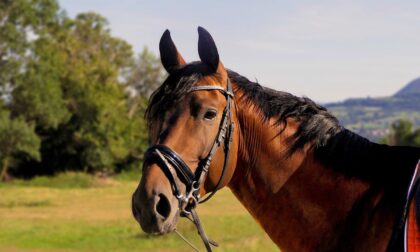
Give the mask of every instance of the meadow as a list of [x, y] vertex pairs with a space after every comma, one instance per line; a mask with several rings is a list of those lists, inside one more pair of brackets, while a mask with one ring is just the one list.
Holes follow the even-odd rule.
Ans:
[[[136, 181], [123, 176], [112, 178], [95, 178], [88, 175], [77, 173], [68, 173], [52, 178], [40, 177], [28, 182], [24, 181], [15, 181], [11, 183], [0, 184], [0, 251], [16, 252], [21, 251], [46, 252], [99, 251], [157, 251], [161, 252], [192, 251], [175, 233], [164, 236], [153, 236], [143, 233], [132, 217], [130, 203], [131, 194], [137, 185]], [[228, 189], [223, 189], [209, 202], [198, 208], [208, 235], [222, 245], [214, 251], [278, 251], [266, 234], [234, 197]], [[178, 230], [203, 251], [205, 251], [192, 224], [183, 219], [178, 226]]]

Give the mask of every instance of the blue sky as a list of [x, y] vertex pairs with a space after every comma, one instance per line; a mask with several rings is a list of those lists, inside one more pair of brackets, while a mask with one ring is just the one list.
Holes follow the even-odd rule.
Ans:
[[238, 1], [201, 1], [185, 0], [181, 1], [103, 0], [59, 0], [61, 6], [71, 17], [81, 12], [92, 11], [97, 12], [108, 18], [113, 35], [126, 39], [138, 53], [145, 45], [157, 54], [159, 39], [165, 29], [169, 29], [179, 50], [187, 61], [197, 60], [197, 26], [203, 26], [212, 34], [218, 47], [221, 59], [225, 66], [253, 80], [257, 79], [262, 85], [302, 96], [307, 96], [319, 102], [337, 101], [350, 97], [374, 97], [392, 95], [408, 82], [420, 76], [420, 1]]

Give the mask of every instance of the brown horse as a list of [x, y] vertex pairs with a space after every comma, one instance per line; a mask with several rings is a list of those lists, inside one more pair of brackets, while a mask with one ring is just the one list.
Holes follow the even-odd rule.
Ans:
[[[201, 61], [187, 64], [174, 45], [168, 31], [162, 36], [160, 44], [161, 61], [170, 76], [152, 96], [146, 114], [152, 142], [156, 144], [146, 155], [141, 181], [133, 196], [133, 214], [145, 232], [162, 234], [174, 231], [180, 214], [189, 214], [198, 198], [225, 186], [229, 187], [238, 199], [258, 222], [282, 251], [380, 251], [400, 249], [401, 234], [393, 232], [403, 213], [409, 184], [420, 156], [420, 148], [392, 147], [374, 143], [340, 126], [336, 118], [325, 109], [307, 98], [300, 98], [287, 93], [266, 88], [224, 68], [211, 35], [199, 26], [199, 53]], [[396, 240], [398, 246], [388, 247], [390, 240]], [[192, 171], [186, 175], [185, 167]], [[198, 183], [190, 183], [189, 178]]]

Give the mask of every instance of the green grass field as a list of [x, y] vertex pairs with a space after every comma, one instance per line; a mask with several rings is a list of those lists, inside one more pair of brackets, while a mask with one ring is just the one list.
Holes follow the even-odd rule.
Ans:
[[[8, 251], [13, 252], [22, 251], [47, 252], [60, 251], [172, 251], [192, 251], [190, 247], [174, 234], [163, 236], [152, 236], [144, 234], [132, 217], [130, 203], [131, 194], [137, 185], [135, 181], [124, 179], [91, 179], [84, 175], [71, 174], [56, 178], [40, 178], [30, 182], [24, 182], [20, 181], [9, 184], [0, 184], [0, 251]], [[214, 251], [278, 251], [267, 236], [227, 189], [221, 191], [209, 202], [199, 207], [198, 211], [201, 216], [208, 235], [222, 245]], [[191, 240], [203, 251], [203, 247], [195, 230], [191, 223], [183, 219], [178, 226], [178, 230]]]

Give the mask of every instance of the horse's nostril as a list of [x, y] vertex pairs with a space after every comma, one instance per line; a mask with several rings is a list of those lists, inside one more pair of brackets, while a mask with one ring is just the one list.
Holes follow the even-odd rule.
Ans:
[[156, 212], [160, 215], [166, 220], [169, 216], [170, 215], [171, 207], [169, 201], [165, 195], [159, 193], [158, 198], [159, 196], [158, 201], [156, 205]]

